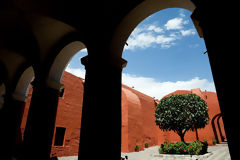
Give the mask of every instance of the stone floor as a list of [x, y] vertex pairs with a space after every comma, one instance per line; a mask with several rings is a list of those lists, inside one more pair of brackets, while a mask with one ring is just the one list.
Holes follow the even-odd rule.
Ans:
[[208, 152], [212, 152], [213, 153], [212, 156], [211, 156], [206, 160], [231, 160], [228, 147], [227, 143], [223, 143], [219, 144], [214, 145], [216, 146], [211, 146], [208, 148]]
[[[122, 153], [122, 155], [128, 155], [128, 160], [162, 160], [167, 158], [156, 157], [156, 155], [159, 155], [158, 150], [159, 146], [155, 146], [144, 150], [145, 151], [135, 152], [128, 153], [126, 154]], [[208, 152], [212, 154], [207, 158], [203, 158], [206, 160], [231, 160], [230, 158], [229, 151], [227, 143], [221, 143], [223, 144], [218, 144], [214, 146], [209, 146], [208, 148]], [[173, 156], [169, 159], [176, 160], [177, 160], [177, 158]], [[190, 159], [186, 156], [185, 158], [181, 157], [180, 159]]]
[[[158, 150], [159, 146], [154, 146], [149, 148], [148, 148], [143, 151], [137, 152], [126, 153], [122, 153], [122, 157], [124, 157], [126, 155], [128, 156], [128, 160], [162, 160], [164, 159], [160, 157], [156, 157], [156, 155], [159, 155]], [[208, 152], [212, 154], [207, 158], [204, 159], [207, 160], [231, 160], [229, 153], [229, 151], [227, 143], [223, 143], [213, 146], [209, 146], [208, 148]], [[59, 160], [77, 160], [77, 156], [70, 156], [68, 157], [59, 157]], [[175, 160], [177, 160], [173, 157], [169, 159]]]

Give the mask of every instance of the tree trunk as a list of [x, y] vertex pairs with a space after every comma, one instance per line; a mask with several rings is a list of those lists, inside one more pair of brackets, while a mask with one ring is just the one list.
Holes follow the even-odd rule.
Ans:
[[196, 135], [196, 139], [199, 140], [199, 137], [198, 132], [196, 127], [195, 129]]
[[185, 143], [184, 136], [182, 133], [181, 135], [179, 135], [181, 139], [181, 141]]
[[185, 133], [185, 130], [184, 132], [180, 131], [178, 132], [177, 132], [181, 139], [181, 141], [185, 143], [184, 137]]

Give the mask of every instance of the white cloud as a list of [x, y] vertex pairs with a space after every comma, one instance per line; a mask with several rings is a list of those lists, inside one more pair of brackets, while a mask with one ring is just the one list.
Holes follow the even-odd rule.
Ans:
[[85, 69], [79, 68], [72, 68], [68, 65], [66, 69], [64, 70], [68, 72], [69, 72], [78, 77], [85, 79]]
[[180, 30], [180, 31], [183, 37], [184, 36], [195, 35], [197, 33], [193, 30], [195, 29], [189, 29], [187, 30]]
[[189, 23], [189, 20], [184, 20], [182, 17], [184, 17], [180, 15], [181, 17], [178, 17], [168, 20], [166, 24], [164, 25], [167, 30], [179, 30], [185, 27], [182, 25], [185, 25]]
[[183, 18], [176, 17], [176, 18], [171, 19], [167, 21], [167, 23], [163, 26], [165, 26], [167, 30], [171, 30], [182, 29], [183, 27]]
[[177, 43], [175, 41], [180, 39], [185, 36], [189, 36], [194, 35], [197, 33], [192, 29], [186, 29], [185, 25], [189, 23], [189, 22], [190, 21], [186, 20], [185, 15], [181, 11], [179, 17], [174, 18], [169, 20], [163, 27], [156, 25], [156, 23], [152, 24], [148, 24], [140, 27], [135, 28], [131, 35], [130, 36], [127, 41], [127, 44], [124, 49], [129, 50], [134, 50], [138, 48], [143, 49], [145, 49], [151, 47], [156, 47], [156, 45], [160, 45], [160, 47], [165, 49], [173, 46]]
[[[206, 79], [201, 79], [198, 77], [196, 77], [190, 80], [186, 81], [179, 81], [173, 82], [169, 81], [165, 82], [160, 82], [150, 77], [137, 76], [129, 74], [123, 73], [122, 76], [122, 83], [130, 87], [134, 86], [134, 90], [135, 89], [143, 93], [155, 98], [160, 99], [164, 96], [168, 94], [177, 90], [190, 90], [195, 88], [199, 88], [202, 90], [204, 90], [216, 92], [214, 83], [210, 82]], [[69, 72], [80, 78], [85, 78], [85, 69], [77, 68], [71, 68], [69, 65], [65, 70]]]
[[160, 35], [156, 37], [156, 43], [160, 44], [169, 43], [175, 40], [176, 40], [176, 38], [172, 36], [171, 37], [167, 37], [163, 35]]
[[215, 92], [215, 86], [213, 82], [210, 82], [206, 79], [200, 79], [197, 77], [187, 81], [183, 81], [169, 82], [171, 81], [164, 82], [160, 82], [155, 80], [155, 79], [148, 77], [140, 77], [133, 75], [123, 73], [122, 78], [122, 80], [123, 84], [127, 84], [126, 85], [131, 87], [134, 86], [134, 90], [135, 89], [152, 97], [154, 97], [158, 99], [160, 99], [164, 96], [168, 94], [177, 90], [190, 90], [195, 88], [199, 88], [202, 90], [212, 91]]
[[151, 32], [151, 30], [155, 32], [159, 33], [163, 32], [163, 29], [154, 25], [150, 25], [148, 28], [148, 30], [150, 30]]
[[185, 13], [184, 15], [184, 11], [185, 10], [181, 9], [179, 11], [179, 16], [182, 17], [186, 17]]
[[150, 27], [137, 28], [135, 29], [127, 41], [128, 45], [123, 49], [135, 50], [133, 49], [139, 48], [144, 49], [153, 46], [157, 44], [160, 44], [161, 48], [168, 48], [175, 44], [176, 43], [172, 42], [176, 40], [176, 35], [175, 37], [170, 35], [171, 36], [162, 35], [164, 34], [158, 34], [163, 32], [161, 28], [153, 25], [148, 26]]
[[135, 50], [133, 49], [137, 48], [146, 48], [150, 47], [150, 46], [155, 40], [155, 36], [154, 38], [153, 34], [149, 33], [138, 33], [140, 34], [135, 34], [129, 37], [128, 42], [127, 40], [128, 46], [125, 46], [125, 49]]

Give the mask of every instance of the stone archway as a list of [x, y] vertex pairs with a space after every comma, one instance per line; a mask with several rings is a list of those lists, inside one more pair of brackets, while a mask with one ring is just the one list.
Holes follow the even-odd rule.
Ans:
[[216, 114], [212, 119], [211, 123], [215, 139], [216, 139], [217, 143], [224, 142], [226, 138], [225, 132], [223, 127], [221, 123], [220, 125], [220, 118], [222, 118], [222, 113], [218, 113], [220, 114]]
[[[62, 39], [62, 42], [57, 43], [53, 51], [49, 53], [48, 58], [46, 58], [46, 64], [50, 66], [47, 66], [44, 70], [47, 74], [42, 77], [36, 76], [36, 77], [33, 83], [33, 89], [32, 100], [29, 109], [26, 126], [24, 134], [24, 150], [32, 150], [32, 147], [36, 145], [33, 141], [39, 140], [39, 147], [38, 145], [39, 150], [35, 152], [41, 152], [43, 156], [49, 157], [50, 156], [55, 129], [56, 116], [58, 105], [59, 97], [64, 88], [64, 86], [61, 82], [64, 71], [72, 57], [79, 51], [87, 47], [80, 41], [74, 41], [75, 39], [71, 37], [67, 37], [66, 39]], [[38, 125], [45, 125], [45, 128], [39, 131]], [[27, 152], [23, 154], [25, 157], [28, 153]]]
[[111, 51], [113, 61], [118, 59], [118, 60], [122, 57], [122, 53], [127, 40], [130, 35], [137, 25], [143, 21], [144, 19], [153, 14], [164, 9], [173, 8], [181, 8], [186, 9], [192, 12], [195, 8], [194, 4], [190, 1], [181, 1], [181, 2], [173, 0], [168, 1], [162, 0], [164, 1], [148, 0], [150, 1], [145, 1], [140, 4], [137, 6], [132, 10], [124, 17], [119, 25], [115, 31], [110, 48], [110, 53]]
[[[64, 94], [64, 89], [65, 87], [62, 81], [63, 76], [66, 68], [72, 59], [77, 53], [86, 48], [85, 44], [79, 41], [73, 41], [65, 46], [57, 55], [54, 60], [52, 64], [47, 78], [46, 85], [53, 90], [54, 90], [62, 95]], [[56, 116], [53, 138], [54, 143], [56, 139], [55, 139], [58, 134], [56, 124], [57, 124], [61, 123], [62, 127], [66, 127], [65, 130], [66, 134], [70, 134], [72, 132], [71, 129], [72, 128], [66, 128], [70, 125], [69, 123], [67, 127], [66, 124], [68, 123], [62, 123], [58, 121], [63, 118], [59, 114]], [[68, 147], [60, 149], [53, 144], [52, 145], [51, 153], [59, 152], [57, 153], [57, 157], [60, 153], [59, 150], [69, 150], [66, 148]], [[60, 112], [64, 110], [61, 108], [57, 107], [56, 113], [57, 112], [62, 113]], [[82, 115], [77, 114], [75, 115], [80, 117]], [[62, 104], [58, 102], [57, 106]], [[79, 64], [81, 63], [79, 59]]]
[[[237, 78], [228, 78], [237, 73], [238, 55], [234, 53], [239, 47], [233, 43], [231, 35], [235, 35], [235, 30], [231, 27], [236, 26], [233, 20], [237, 17], [235, 13], [231, 12], [224, 12], [228, 7], [232, 11], [237, 11], [232, 9], [233, 3], [216, 1], [211, 2], [206, 0], [151, 0], [117, 1], [113, 1], [107, 0], [96, 4], [91, 1], [62, 1], [56, 5], [54, 1], [37, 1], [34, 3], [24, 0], [20, 2], [14, 1], [3, 3], [2, 10], [10, 11], [13, 10], [24, 18], [22, 23], [27, 29], [34, 32], [41, 54], [37, 57], [35, 52], [29, 52], [30, 57], [36, 57], [42, 61], [49, 60], [49, 56], [45, 59], [46, 55], [55, 55], [49, 51], [55, 43], [65, 35], [75, 30], [80, 30], [84, 31], [84, 39], [92, 56], [88, 58], [87, 66], [88, 66], [85, 86], [87, 91], [85, 101], [86, 109], [100, 104], [95, 101], [98, 100], [105, 110], [94, 110], [99, 113], [94, 115], [91, 111], [85, 111], [86, 126], [84, 135], [86, 140], [82, 148], [82, 155], [86, 150], [88, 155], [92, 149], [86, 145], [90, 143], [102, 142], [104, 146], [110, 146], [113, 154], [119, 157], [120, 145], [120, 130], [121, 86], [121, 53], [126, 40], [137, 24], [147, 16], [157, 11], [162, 8], [177, 7], [193, 10], [194, 6], [192, 2], [196, 4], [198, 9], [195, 15], [201, 23], [201, 27], [207, 46], [210, 59], [211, 65], [218, 90], [218, 95], [228, 136], [229, 144], [234, 144], [238, 145], [236, 127], [232, 122], [237, 122], [237, 114], [234, 109], [235, 103], [232, 99], [237, 99], [237, 95], [228, 94], [236, 90]], [[40, 110], [34, 110], [39, 114], [51, 107], [51, 98], [44, 95], [45, 91], [40, 90], [35, 105]], [[11, 17], [1, 13], [1, 16], [6, 20], [4, 24], [8, 24], [3, 30], [1, 27], [1, 33], [8, 31], [12, 33], [10, 28], [17, 29], [18, 33], [22, 33], [18, 24], [15, 23], [22, 20], [17, 17], [14, 23], [9, 23]], [[49, 16], [56, 18], [75, 27], [59, 27], [60, 24], [47, 18], [50, 25], [46, 24], [44, 18], [39, 19], [31, 14]], [[104, 133], [96, 136], [94, 126], [96, 116], [102, 124], [106, 124]], [[37, 149], [30, 147], [26, 149], [27, 154], [35, 155], [45, 152], [37, 145]], [[103, 119], [108, 116], [111, 121], [117, 121], [118, 127], [113, 126], [109, 127], [111, 123]], [[6, 34], [6, 38], [1, 39], [1, 46], [10, 37]], [[11, 60], [6, 59], [6, 65], [12, 65]], [[1, 54], [1, 58], [12, 57], [9, 53], [6, 56]], [[9, 81], [13, 81], [15, 77], [8, 75]], [[101, 94], [102, 89], [110, 94], [105, 95]], [[15, 48], [13, 44], [9, 43], [9, 49]], [[235, 153], [236, 157], [238, 156], [237, 152], [233, 152], [233, 148], [230, 148], [230, 152]], [[26, 34], [20, 34], [24, 35], [24, 39], [19, 39], [25, 42], [26, 38]], [[36, 139], [41, 135], [36, 131]], [[105, 151], [103, 147], [96, 152]], [[113, 104], [118, 109], [112, 109]], [[105, 141], [99, 141], [104, 138], [108, 139]], [[49, 138], [47, 137], [41, 137], [43, 140]], [[45, 99], [40, 98], [42, 93]], [[109, 117], [110, 114], [118, 115]], [[31, 47], [30, 43], [24, 43]], [[224, 53], [232, 53], [230, 56]], [[31, 64], [35, 61], [31, 58]], [[9, 85], [5, 83], [7, 90]], [[47, 148], [48, 143], [43, 145]], [[16, 34], [12, 34], [14, 38], [15, 39]], [[96, 25], [101, 28], [96, 29]], [[22, 52], [22, 56], [27, 52]], [[37, 65], [37, 70], [41, 67]], [[13, 73], [9, 69], [8, 73]], [[226, 62], [231, 64], [224, 65]], [[62, 34], [57, 34], [61, 32], [65, 32]], [[103, 75], [104, 78], [98, 78]], [[100, 81], [101, 86], [96, 79]], [[56, 100], [57, 96], [52, 98]], [[94, 158], [99, 156], [95, 154]], [[233, 22], [231, 26], [229, 22]], [[91, 136], [96, 139], [89, 138]], [[16, 67], [19, 67], [17, 62]], [[41, 159], [40, 154], [38, 159]]]
[[22, 74], [18, 82], [14, 91], [13, 95], [12, 95], [15, 100], [17, 100], [25, 102], [28, 100], [28, 95], [30, 87], [30, 83], [34, 80], [34, 71], [32, 66], [31, 66], [27, 68]]
[[220, 142], [219, 139], [218, 132], [216, 128], [215, 121], [216, 123], [216, 118], [218, 121], [220, 116], [221, 118], [222, 114], [221, 113], [217, 114], [212, 118], [212, 119], [211, 123], [214, 135], [215, 138], [218, 144]]
[[181, 8], [186, 9], [192, 12], [195, 8], [194, 4], [189, 0], [178, 1], [176, 0], [160, 0], [162, 1], [156, 0], [149, 0], [141, 3], [132, 10], [123, 18], [121, 22], [116, 29], [111, 42], [110, 51], [113, 55], [112, 54], [114, 60], [116, 59], [120, 59], [121, 56], [122, 58], [122, 52], [125, 44], [128, 38], [132, 32], [140, 22], [141, 22], [146, 18], [151, 15], [161, 10], [169, 8]]
[[50, 69], [48, 76], [48, 80], [60, 83], [65, 69], [75, 54], [81, 50], [86, 48], [86, 47], [82, 42], [78, 41], [74, 41], [64, 47], [59, 53], [56, 57]]
[[220, 136], [221, 140], [221, 142], [224, 142], [225, 140], [225, 134], [223, 129], [222, 131], [222, 127], [220, 123], [220, 118], [222, 118], [222, 113], [217, 119], [217, 123]]

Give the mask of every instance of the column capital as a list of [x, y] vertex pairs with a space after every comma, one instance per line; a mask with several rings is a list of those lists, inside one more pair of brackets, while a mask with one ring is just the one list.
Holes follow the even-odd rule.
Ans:
[[22, 102], [26, 102], [30, 99], [26, 96], [21, 94], [15, 92], [15, 93], [12, 94], [13, 101], [14, 100]]
[[[99, 62], [101, 66], [101, 64], [103, 65], [107, 63], [110, 65], [115, 66], [121, 69], [125, 68], [127, 64], [127, 61], [125, 59], [121, 58], [119, 62], [119, 60], [100, 60], [94, 57], [95, 58], [94, 61], [96, 61], [99, 65]], [[88, 56], [86, 56], [80, 59], [82, 65], [83, 64], [86, 68], [88, 64], [90, 59], [92, 59]]]
[[122, 69], [126, 67], [127, 65], [127, 60], [126, 60], [122, 58], [121, 59], [121, 63]]

